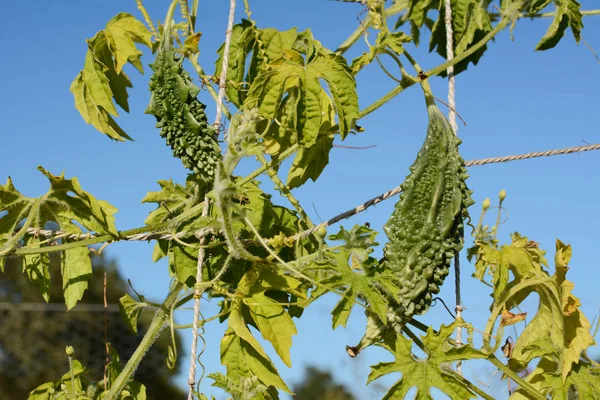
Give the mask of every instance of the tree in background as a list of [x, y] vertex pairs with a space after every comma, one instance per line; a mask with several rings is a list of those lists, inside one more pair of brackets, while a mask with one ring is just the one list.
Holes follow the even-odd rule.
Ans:
[[314, 366], [306, 366], [303, 380], [292, 387], [295, 394], [294, 400], [312, 400], [316, 399], [327, 400], [355, 400], [355, 396], [343, 385], [336, 382], [330, 372]]
[[[50, 304], [46, 305], [38, 290], [22, 272], [21, 260], [17, 258], [8, 259], [4, 274], [0, 274], [0, 370], [0, 398], [22, 399], [41, 382], [58, 379], [68, 368], [68, 361], [64, 351], [67, 345], [73, 345], [77, 357], [89, 370], [88, 377], [98, 381], [102, 381], [105, 360], [103, 299], [104, 295], [104, 272], [107, 272], [107, 303], [113, 307], [125, 293], [132, 292], [119, 274], [116, 261], [102, 255], [93, 257], [93, 274], [89, 282], [89, 287], [82, 300], [82, 307], [66, 312], [60, 275], [60, 256], [51, 253], [51, 291]], [[169, 369], [165, 362], [171, 340], [169, 330], [164, 330], [136, 372], [135, 379], [146, 386], [148, 399], [178, 399], [184, 397], [184, 392], [169, 381], [179, 371], [179, 358], [173, 369]], [[132, 333], [114, 308], [107, 315], [107, 338], [112, 347], [116, 349], [123, 361], [127, 360], [138, 345], [146, 331], [152, 316], [150, 312], [142, 313], [138, 323], [138, 335]], [[180, 337], [176, 333], [176, 342], [180, 348]]]

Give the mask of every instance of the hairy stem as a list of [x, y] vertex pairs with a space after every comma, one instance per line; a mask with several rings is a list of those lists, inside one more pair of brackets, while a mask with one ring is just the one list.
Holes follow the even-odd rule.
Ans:
[[139, 345], [121, 372], [114, 381], [104, 400], [115, 400], [119, 398], [120, 394], [127, 384], [132, 378], [136, 370], [144, 356], [158, 337], [165, 326], [166, 322], [169, 318], [170, 311], [172, 306], [176, 301], [180, 292], [183, 287], [182, 283], [176, 282], [173, 286], [167, 297], [155, 315], [147, 331]]
[[[372, 23], [368, 14], [365, 19], [357, 29], [336, 49], [336, 52], [344, 53], [358, 41], [363, 33], [370, 27]], [[405, 7], [400, 3], [396, 3], [383, 11], [382, 19], [385, 20], [386, 18], [397, 14], [404, 10]]]
[[[298, 200], [294, 197], [290, 190], [287, 187], [281, 180], [276, 171], [272, 169], [266, 169], [267, 174], [279, 190], [281, 194], [285, 196], [292, 205], [298, 212], [300, 216], [305, 223], [307, 229], [315, 225], [310, 219]], [[268, 164], [268, 163], [263, 154], [259, 154], [257, 157], [264, 167]]]
[[136, 0], [136, 3], [137, 7], [142, 14], [143, 17], [145, 22], [149, 29], [155, 37], [156, 38], [158, 38], [158, 35], [151, 18], [148, 13], [143, 4], [141, 0]]
[[294, 153], [299, 147], [300, 144], [296, 143], [283, 152], [276, 158], [271, 159], [271, 160], [240, 180], [237, 184], [241, 186], [257, 177], [269, 169], [274, 167], [282, 162], [288, 157]]
[[[464, 52], [450, 60], [424, 73], [429, 79], [429, 77], [438, 75], [447, 69], [449, 66], [453, 66], [467, 58], [486, 44], [500, 32], [508, 26], [510, 22], [510, 18], [503, 18], [492, 31], [491, 31], [483, 38], [473, 46], [468, 49]], [[362, 118], [376, 110], [407, 88], [415, 84], [415, 82], [405, 79], [402, 84], [399, 85], [393, 89], [381, 98], [363, 110], [359, 114], [359, 119]]]

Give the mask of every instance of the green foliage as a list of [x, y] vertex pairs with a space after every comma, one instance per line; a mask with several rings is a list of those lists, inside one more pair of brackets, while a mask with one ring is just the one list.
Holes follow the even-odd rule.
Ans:
[[[418, 46], [423, 26], [431, 31], [430, 49], [446, 59], [445, 1], [438, 0], [397, 0], [385, 10], [385, 0], [363, 0], [368, 16], [364, 25], [336, 53], [322, 46], [309, 30], [261, 28], [246, 19], [233, 27], [225, 86], [229, 104], [235, 107], [223, 155], [191, 77], [182, 65], [187, 57], [208, 84], [197, 59], [200, 32], [194, 32], [198, 2], [172, 1], [155, 43], [144, 25], [128, 14], [120, 13], [89, 41], [84, 67], [70, 86], [83, 119], [116, 141], [130, 138], [115, 122], [117, 104], [127, 112], [130, 81], [123, 69], [128, 62], [142, 72], [141, 53], [135, 43], [158, 49], [149, 85], [152, 96], [146, 112], [155, 116], [162, 137], [191, 172], [185, 185], [163, 180], [159, 191], [148, 193], [142, 201], [158, 204], [141, 228], [118, 233], [114, 224], [115, 208], [83, 191], [76, 179], [68, 180], [39, 169], [51, 180], [51, 191], [35, 200], [22, 196], [9, 181], [0, 188], [0, 270], [8, 256], [23, 255], [26, 275], [48, 302], [52, 288], [49, 251], [61, 250], [62, 291], [68, 310], [82, 298], [92, 271], [87, 245], [148, 233], [143, 239], [157, 240], [153, 260], [166, 257], [174, 283], [138, 350], [124, 368], [114, 350], [108, 368], [108, 391], [86, 379], [82, 364], [70, 359], [71, 371], [60, 380], [39, 386], [29, 398], [65, 398], [80, 394], [86, 398], [145, 398], [145, 387], [129, 381], [142, 357], [169, 319], [169, 313], [199, 293], [220, 299], [220, 313], [200, 323], [217, 318], [228, 323], [219, 354], [228, 374], [211, 374], [214, 384], [238, 399], [278, 399], [278, 389], [291, 393], [255, 334], [257, 330], [287, 367], [292, 365], [290, 348], [297, 331], [295, 321], [312, 302], [329, 292], [341, 296], [332, 313], [332, 327], [345, 326], [355, 305], [365, 309], [368, 328], [357, 346], [346, 348], [352, 357], [373, 344], [392, 352], [395, 361], [373, 365], [369, 382], [396, 371], [403, 374], [383, 398], [402, 398], [415, 387], [418, 399], [431, 399], [431, 388], [438, 388], [455, 400], [490, 396], [448, 367], [454, 361], [485, 358], [520, 386], [511, 398], [567, 398], [571, 393], [593, 397], [600, 387], [597, 365], [588, 360], [586, 350], [595, 342], [566, 275], [572, 248], [557, 241], [556, 273], [549, 275], [544, 252], [534, 243], [515, 233], [512, 244], [500, 247], [493, 231], [477, 227], [475, 245], [468, 253], [475, 262], [475, 278], [482, 280], [491, 275], [493, 305], [481, 349], [475, 349], [470, 335], [467, 344], [458, 344], [450, 337], [459, 326], [473, 333], [476, 329], [461, 319], [436, 331], [430, 326], [420, 340], [407, 325], [423, 328], [413, 317], [426, 312], [448, 273], [451, 261], [462, 250], [464, 224], [471, 201], [464, 162], [458, 151], [459, 141], [435, 103], [427, 81], [453, 64], [456, 74], [479, 62], [493, 36], [523, 16], [539, 16], [552, 0], [506, 0], [496, 7], [491, 0], [451, 0], [454, 59], [423, 74], [407, 46], [411, 42]], [[355, 121], [389, 101], [396, 94], [420, 81], [426, 94], [429, 122], [426, 139], [402, 187], [403, 192], [384, 230], [388, 238], [382, 261], [372, 257], [377, 232], [363, 225], [327, 237], [342, 244], [330, 245], [323, 230], [303, 231], [314, 226], [291, 190], [318, 179], [326, 166], [337, 134], [342, 141], [352, 132], [362, 130]], [[397, 88], [359, 113], [355, 74], [384, 54], [396, 61], [400, 74]], [[536, 50], [554, 48], [569, 26], [578, 42], [583, 25], [580, 5], [574, 0], [556, 0], [555, 17]], [[504, 327], [524, 321], [526, 315], [510, 312], [535, 293], [539, 299], [539, 310], [513, 343], [502, 347], [509, 360], [506, 366], [494, 356], [503, 341]], [[375, 43], [349, 65], [342, 54], [370, 27], [378, 31]], [[136, 334], [144, 299], [137, 302], [127, 294], [120, 298], [121, 311], [128, 328]], [[265, 172], [294, 209], [277, 206], [254, 178]], [[244, 157], [256, 157], [263, 167], [244, 178], [233, 175]], [[46, 240], [32, 231], [56, 223], [64, 233]], [[293, 157], [285, 185], [279, 176], [279, 167], [286, 157]], [[215, 77], [222, 74], [225, 44], [218, 50]], [[411, 76], [403, 66], [404, 57], [417, 69], [418, 77]], [[402, 12], [393, 31], [387, 25], [387, 17]], [[534, 360], [537, 367], [523, 379], [518, 375]], [[175, 8], [180, 7], [185, 23], [173, 23]], [[418, 360], [412, 352], [413, 343], [427, 354]], [[152, 21], [138, 1], [148, 25]], [[410, 32], [397, 30], [408, 23]], [[201, 266], [202, 282], [195, 281]], [[180, 47], [171, 48], [172, 37]], [[191, 290], [179, 297], [184, 286]]]
[[[555, 47], [563, 36], [566, 29], [570, 27], [576, 42], [579, 43], [581, 34], [581, 29], [583, 28], [582, 15], [580, 11], [580, 4], [575, 0], [555, 0], [556, 9], [554, 18], [548, 30], [536, 47], [536, 50], [546, 50]], [[537, 2], [532, 5], [532, 11], [535, 12], [544, 8], [551, 1], [541, 1]]]
[[[105, 398], [104, 382], [95, 382], [91, 381], [86, 377], [87, 369], [77, 360], [69, 357], [69, 362], [70, 370], [62, 376], [59, 380], [42, 384], [33, 390], [28, 396], [28, 400], [46, 400], [50, 399], [63, 400], [71, 399], [86, 400], [97, 400]], [[127, 384], [127, 388], [120, 393], [120, 399], [125, 400], [146, 400], [146, 390], [145, 386], [136, 381], [132, 381]], [[107, 365], [107, 384], [110, 388], [114, 379], [122, 370], [118, 353], [112, 347], [110, 350], [110, 361]]]
[[426, 312], [432, 300], [433, 295], [439, 293], [442, 284], [449, 271], [451, 261], [458, 254], [463, 244], [463, 229], [464, 219], [468, 216], [467, 209], [473, 202], [465, 182], [467, 176], [463, 161], [458, 152], [459, 142], [445, 117], [439, 110], [431, 98], [427, 96], [429, 124], [425, 141], [406, 179], [401, 186], [403, 191], [393, 213], [384, 228], [389, 240], [384, 249], [385, 260], [383, 268], [392, 272], [397, 290], [390, 293], [397, 300], [401, 310], [401, 324], [406, 322], [414, 315]]
[[[37, 288], [30, 283], [26, 274], [22, 273], [23, 257], [8, 258], [5, 273], [0, 275], [0, 302], [5, 308], [0, 314], [2, 325], [0, 332], [0, 349], [4, 362], [0, 364], [0, 398], [25, 399], [30, 391], [42, 382], [55, 381], [69, 365], [65, 353], [65, 346], [70, 343], [75, 349], [76, 358], [89, 370], [85, 375], [90, 381], [102, 381], [105, 360], [104, 327], [103, 313], [77, 308], [68, 312], [54, 309], [65, 301], [60, 278], [61, 258], [58, 253], [42, 253], [50, 258], [49, 273], [53, 278], [50, 283], [50, 305], [46, 306]], [[183, 398], [183, 391], [173, 383], [172, 378], [183, 364], [181, 358], [174, 369], [169, 369], [165, 363], [168, 345], [172, 343], [169, 333], [166, 329], [148, 351], [136, 372], [135, 380], [146, 385], [148, 399]], [[122, 295], [130, 290], [128, 284], [119, 272], [120, 266], [113, 260], [107, 259], [103, 254], [92, 257], [93, 274], [89, 281], [89, 286], [81, 302], [87, 306], [102, 308], [104, 300], [104, 273], [106, 273], [106, 299], [109, 304], [116, 304]], [[147, 309], [137, 320], [138, 335], [133, 335], [126, 323], [118, 314], [108, 311], [108, 321], [107, 340], [113, 349], [118, 351], [122, 360], [128, 360], [148, 328], [153, 314]], [[15, 299], [32, 308], [6, 308]], [[181, 333], [175, 332], [175, 343], [181, 345]]]
[[145, 305], [134, 300], [129, 294], [126, 294], [119, 299], [119, 310], [123, 319], [127, 324], [128, 327], [133, 333], [137, 334], [137, 328], [138, 320]]
[[422, 340], [426, 354], [426, 359], [416, 359], [412, 352], [412, 341], [399, 334], [388, 335], [383, 343], [378, 344], [394, 354], [395, 362], [383, 362], [371, 367], [372, 370], [367, 381], [371, 382], [393, 372], [402, 372], [402, 378], [392, 386], [383, 399], [403, 399], [411, 388], [416, 387], [417, 391], [415, 399], [432, 399], [430, 389], [435, 388], [440, 389], [453, 400], [469, 399], [477, 397], [471, 388], [465, 384], [465, 379], [450, 368], [450, 363], [460, 360], [471, 359], [487, 358], [487, 354], [473, 348], [470, 344], [457, 347], [452, 345], [449, 340], [456, 328], [465, 322], [458, 320], [448, 326], [442, 325], [438, 332], [434, 332], [431, 326]]
[[[342, 141], [354, 127], [358, 114], [358, 101], [354, 77], [344, 58], [323, 47], [312, 35], [309, 30], [298, 33], [296, 29], [280, 32], [272, 28], [259, 29], [245, 19], [241, 24], [234, 25], [227, 76], [228, 81], [227, 94], [231, 102], [240, 109], [257, 109], [265, 120], [258, 126], [263, 135], [267, 153], [276, 157], [296, 143], [300, 148], [288, 175], [287, 184], [289, 188], [299, 187], [309, 179], [316, 180], [328, 162], [328, 155], [333, 143], [333, 134], [339, 131]], [[221, 76], [223, 45], [219, 51], [220, 56], [216, 63], [215, 75]], [[323, 82], [327, 85], [331, 96], [322, 87]]]
[[[83, 234], [82, 226], [91, 233], [118, 236], [114, 221], [114, 215], [117, 209], [105, 201], [96, 199], [89, 193], [82, 189], [77, 178], [65, 179], [63, 173], [59, 176], [55, 176], [43, 168], [37, 167], [50, 180], [50, 190], [44, 195], [37, 198], [29, 198], [22, 195], [14, 186], [10, 177], [5, 185], [0, 185], [0, 212], [7, 211], [0, 219], [0, 255], [11, 255], [19, 246], [19, 242], [22, 238], [27, 249], [46, 248], [51, 245], [47, 241], [41, 242], [38, 237], [27, 232], [30, 227], [43, 228], [49, 223], [56, 223], [62, 231], [68, 234]], [[74, 247], [63, 252], [61, 271], [65, 301], [68, 309], [73, 308], [81, 298], [87, 287], [87, 282], [91, 275], [91, 263], [87, 247]], [[31, 254], [25, 257], [25, 269], [29, 277], [40, 289], [44, 297], [48, 301], [50, 276], [48, 272], [49, 260], [44, 254]], [[73, 242], [72, 238], [62, 238], [63, 243], [67, 244]]]
[[[580, 300], [571, 293], [575, 285], [565, 278], [572, 253], [571, 246], [563, 244], [560, 240], [556, 240], [555, 271], [551, 276], [545, 268], [548, 264], [538, 244], [516, 233], [512, 235], [512, 244], [499, 246], [495, 237], [480, 227], [476, 234], [476, 243], [469, 251], [470, 258], [475, 259], [475, 277], [483, 282], [488, 274], [494, 289], [490, 317], [484, 333], [484, 347], [490, 351], [495, 350], [500, 345], [504, 326], [512, 324], [510, 310], [516, 309], [534, 293], [539, 297], [538, 311], [511, 346], [508, 366], [512, 371], [521, 372], [534, 360], [538, 360], [536, 368], [523, 379], [541, 393], [554, 399], [567, 399], [572, 389], [583, 399], [600, 387], [600, 368], [587, 357], [587, 349], [595, 343], [591, 331], [591, 325], [580, 309]], [[527, 392], [522, 386], [510, 397], [516, 399], [529, 398]], [[491, 344], [492, 338], [496, 341], [495, 346]], [[495, 334], [492, 330], [499, 325]], [[496, 323], [500, 317], [501, 324]]]
[[83, 70], [79, 72], [70, 87], [75, 99], [75, 107], [80, 113], [86, 123], [91, 124], [98, 130], [113, 139], [123, 141], [130, 138], [113, 119], [119, 115], [114, 105], [113, 100], [125, 111], [129, 112], [127, 88], [133, 87], [128, 77], [123, 71], [124, 64], [130, 63], [142, 74], [143, 68], [140, 58], [142, 54], [136, 47], [135, 43], [143, 44], [152, 49], [151, 34], [142, 23], [127, 13], [120, 13], [107, 23], [106, 27], [87, 41], [88, 47]]
[[154, 115], [157, 120], [157, 127], [161, 128], [161, 137], [165, 138], [168, 145], [172, 148], [174, 156], [181, 159], [185, 167], [193, 172], [201, 179], [209, 183], [214, 177], [216, 164], [220, 157], [220, 149], [216, 140], [214, 129], [209, 125], [205, 112], [206, 106], [198, 101], [196, 97], [200, 89], [194, 85], [189, 75], [182, 66], [183, 58], [177, 58], [173, 49], [169, 46], [161, 46], [154, 62], [151, 66], [155, 73], [152, 77], [149, 86], [152, 93], [150, 104], [145, 112]]

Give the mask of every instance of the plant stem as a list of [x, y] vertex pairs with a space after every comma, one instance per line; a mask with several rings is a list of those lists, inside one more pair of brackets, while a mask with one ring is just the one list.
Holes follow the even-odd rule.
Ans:
[[144, 356], [158, 337], [165, 326], [166, 321], [168, 320], [171, 307], [176, 301], [180, 292], [183, 287], [183, 283], [176, 282], [165, 300], [157, 311], [147, 331], [139, 345], [121, 372], [114, 381], [104, 400], [115, 400], [119, 398], [121, 392], [133, 376], [139, 364]]
[[236, 183], [241, 186], [257, 177], [267, 170], [280, 163], [296, 151], [299, 147], [298, 143], [296, 143], [283, 152], [277, 157], [272, 159], [268, 163], [263, 165]]
[[491, 354], [488, 358], [490, 362], [506, 375], [509, 377], [529, 394], [532, 398], [540, 400], [546, 400], [546, 396], [544, 396], [537, 391], [531, 384], [520, 377], [517, 373], [512, 370], [506, 365], [499, 360], [495, 355]]
[[148, 13], [143, 4], [141, 0], [136, 0], [137, 7], [142, 14], [143, 17], [149, 29], [155, 37], [156, 38], [158, 39], [158, 35], [151, 18]]
[[[267, 174], [280, 191], [288, 200], [292, 205], [298, 212], [300, 216], [304, 221], [306, 225], [306, 229], [310, 228], [315, 225], [310, 219], [304, 210], [299, 201], [295, 198], [291, 192], [287, 187], [281, 180], [276, 171], [272, 169], [266, 169]], [[264, 167], [268, 163], [263, 154], [259, 154], [257, 157]]]
[[[477, 51], [504, 29], [510, 24], [510, 18], [503, 18], [492, 31], [491, 31], [483, 38], [473, 46], [468, 49], [464, 52], [450, 60], [424, 73], [428, 77], [435, 76], [445, 71], [448, 67], [456, 64], [462, 61]], [[403, 84], [397, 86], [381, 98], [360, 112], [358, 119], [360, 119], [371, 113], [386, 103], [407, 88], [417, 83], [409, 80], [408, 80], [403, 80]]]
[[[199, 64], [197, 60], [197, 56], [192, 57], [188, 57], [191, 63], [199, 77], [204, 83], [206, 83], [206, 87], [208, 91], [216, 102], [218, 98], [218, 95], [215, 89], [208, 83], [202, 77], [206, 75], [203, 69]], [[231, 120], [232, 115], [230, 111], [223, 105], [223, 112], [227, 119]]]
[[[369, 16], [367, 15], [364, 21], [335, 51], [343, 54], [358, 41], [361, 36], [371, 25], [371, 21]], [[386, 18], [394, 15], [399, 13], [404, 10], [405, 7], [400, 3], [396, 3], [384, 10], [382, 18], [385, 20]]]
[[452, 370], [445, 371], [455, 378], [455, 379], [459, 380], [462, 384], [466, 386], [475, 393], [479, 395], [481, 397], [487, 400], [495, 400], [495, 399], [486, 393], [477, 386], [459, 374]]

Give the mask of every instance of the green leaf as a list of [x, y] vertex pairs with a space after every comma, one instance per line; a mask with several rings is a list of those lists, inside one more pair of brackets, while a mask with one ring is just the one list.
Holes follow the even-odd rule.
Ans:
[[[360, 299], [366, 300], [367, 305], [385, 324], [387, 320], [387, 303], [384, 297], [374, 286], [374, 280], [369, 276], [365, 275], [364, 271], [355, 271], [350, 267], [349, 262], [352, 256], [351, 252], [345, 249], [342, 249], [336, 252], [330, 251], [325, 252], [323, 260], [314, 260], [312, 264], [305, 267], [305, 270], [314, 272], [316, 277], [321, 276], [320, 283], [329, 287], [340, 289], [344, 294], [332, 312], [333, 322], [333, 330], [338, 326], [346, 326], [347, 321], [353, 306]], [[313, 301], [325, 292], [324, 288], [318, 288], [312, 292]]]
[[143, 23], [131, 15], [126, 13], [119, 13], [108, 22], [104, 30], [108, 43], [108, 47], [114, 56], [115, 62], [115, 70], [118, 75], [125, 64], [130, 63], [139, 70], [143, 74], [143, 67], [140, 58], [143, 53], [136, 49], [135, 43], [143, 44], [152, 49], [152, 44], [151, 40], [152, 34]]
[[[49, 302], [51, 290], [50, 271], [49, 273], [50, 264], [49, 253], [40, 253], [38, 254], [28, 254], [24, 256], [24, 268], [30, 281], [37, 287], [45, 301]], [[33, 248], [40, 248], [39, 244], [40, 240], [34, 236], [28, 238], [24, 245]]]
[[326, 82], [332, 95], [334, 107], [337, 114], [342, 139], [348, 134], [358, 116], [358, 102], [356, 94], [356, 85], [353, 75], [344, 58], [323, 48], [319, 42], [313, 40], [310, 32], [297, 34], [303, 39], [303, 47], [299, 50], [293, 48], [283, 49], [283, 55], [268, 64], [252, 83], [244, 107], [251, 108], [257, 107], [264, 118], [275, 119], [281, 107], [285, 93], [297, 93], [298, 97], [297, 113], [296, 130], [299, 135], [298, 142], [308, 148], [316, 142], [323, 119], [323, 112], [327, 112], [327, 105], [321, 101], [321, 81]]
[[250, 369], [258, 378], [262, 382], [266, 385], [275, 387], [293, 395], [293, 393], [279, 375], [276, 369], [268, 358], [263, 357], [255, 348], [245, 341], [241, 341], [242, 352]]
[[264, 358], [268, 358], [268, 357], [264, 350], [257, 340], [252, 334], [246, 325], [242, 312], [241, 308], [238, 306], [233, 309], [230, 314], [228, 320], [228, 328], [234, 332], [238, 336], [254, 348], [255, 348], [257, 353]]
[[243, 301], [249, 308], [253, 319], [256, 323], [264, 339], [268, 340], [273, 346], [277, 353], [288, 367], [291, 367], [290, 349], [292, 345], [292, 336], [298, 333], [294, 323], [289, 315], [278, 302], [268, 297], [263, 293], [256, 293]]
[[[248, 85], [244, 82], [248, 82], [247, 73], [245, 68], [248, 57], [256, 44], [259, 31], [250, 21], [243, 19], [241, 23], [233, 26], [229, 52], [229, 57], [227, 73], [227, 83], [226, 93], [228, 100], [232, 102], [236, 107], [240, 108], [246, 98]], [[224, 44], [217, 51], [219, 56], [215, 63], [215, 76], [220, 77], [222, 72]]]
[[49, 400], [50, 398], [50, 393], [48, 393], [49, 388], [50, 389], [54, 389], [54, 383], [52, 382], [47, 382], [40, 385], [34, 389], [30, 392], [27, 399], [30, 400]]
[[[41, 167], [37, 167], [50, 180], [50, 190], [44, 195], [35, 199], [26, 197], [17, 191], [9, 177], [7, 184], [0, 186], [0, 212], [7, 210], [7, 214], [0, 217], [0, 253], [8, 253], [16, 247], [21, 239], [25, 238], [25, 247], [39, 248], [39, 242], [26, 232], [27, 228], [43, 228], [49, 221], [59, 225], [59, 229], [70, 234], [79, 234], [84, 233], [80, 226], [99, 235], [107, 234], [118, 236], [114, 221], [114, 215], [117, 209], [105, 201], [97, 199], [82, 189], [77, 179], [64, 179], [64, 172], [59, 176], [55, 176]], [[63, 278], [63, 287], [67, 308], [71, 309], [81, 298], [87, 286], [87, 282], [92, 272], [88, 249], [84, 246], [67, 250], [63, 254], [61, 271]], [[49, 286], [48, 264], [44, 255], [40, 256], [26, 256], [26, 265], [29, 265], [28, 274], [42, 291], [44, 298], [48, 297]], [[64, 238], [63, 242], [70, 242]]]
[[145, 305], [134, 300], [129, 294], [126, 294], [119, 299], [119, 310], [122, 317], [124, 321], [128, 327], [133, 333], [137, 334], [137, 323], [143, 309]]
[[[485, 8], [486, 3], [475, 0], [451, 0], [452, 12], [452, 25], [454, 36], [454, 55], [455, 57], [463, 53], [472, 46], [478, 42], [488, 33], [492, 30], [491, 22], [488, 14]], [[432, 28], [432, 34], [430, 42], [430, 51], [437, 50], [437, 53], [445, 59], [447, 57], [446, 48], [445, 5], [444, 1], [439, 1], [439, 15], [437, 20]], [[484, 53], [487, 49], [487, 45], [485, 45], [468, 57], [454, 66], [455, 74], [458, 74], [466, 69], [471, 61], [475, 66]]]
[[[557, 365], [552, 361], [545, 358], [540, 361], [535, 369], [524, 379], [535, 389], [545, 396], [550, 396], [554, 400], [588, 399], [592, 399], [596, 400], [600, 399], [600, 369], [597, 365], [581, 362], [575, 365], [566, 380], [564, 382], [560, 374], [556, 374], [553, 369]], [[515, 392], [510, 396], [509, 400], [525, 400], [531, 398], [523, 388], [517, 388]], [[576, 392], [575, 397], [573, 392]]]
[[580, 4], [575, 0], [556, 0], [557, 7], [555, 12], [555, 16], [549, 28], [544, 36], [537, 45], [535, 50], [547, 50], [556, 46], [563, 36], [566, 28], [570, 26], [574, 37], [577, 43], [579, 43], [581, 30], [583, 28], [582, 15], [580, 9]]
[[[359, 264], [361, 264], [368, 260], [369, 256], [374, 250], [373, 248], [379, 245], [379, 244], [375, 239], [378, 233], [377, 231], [371, 229], [364, 225], [355, 225], [350, 231], [346, 231], [344, 227], [340, 224], [340, 229], [338, 233], [329, 236], [328, 239], [335, 241], [344, 241], [344, 248], [350, 252], [352, 258], [356, 257]], [[356, 263], [353, 263], [353, 267], [357, 267]]]
[[288, 174], [286, 186], [290, 189], [302, 186], [308, 179], [317, 180], [329, 161], [329, 153], [333, 146], [333, 137], [324, 136], [318, 139], [311, 147], [299, 149], [294, 159]]
[[88, 286], [88, 281], [92, 275], [92, 266], [89, 254], [89, 250], [86, 246], [69, 249], [64, 252], [61, 262], [61, 273], [63, 281], [63, 291], [66, 305], [68, 310], [72, 309], [82, 297]]
[[169, 246], [168, 256], [169, 254], [169, 265], [171, 273], [175, 275], [178, 281], [190, 287], [193, 287], [196, 281], [195, 279], [197, 271], [197, 255], [198, 249], [194, 247], [192, 248], [183, 246], [172, 242]]
[[219, 379], [218, 385], [226, 387], [228, 392], [235, 393], [241, 389], [245, 388], [247, 392], [251, 392], [256, 397], [250, 396], [248, 397], [269, 400], [278, 398], [277, 392], [265, 387], [260, 387], [259, 382], [267, 386], [272, 386], [285, 391], [291, 394], [291, 391], [279, 376], [276, 370], [269, 360], [261, 355], [247, 342], [241, 339], [232, 329], [228, 329], [225, 334], [221, 342], [221, 362], [227, 369], [227, 380]]
[[143, 68], [140, 58], [142, 54], [136, 47], [135, 43], [143, 44], [152, 49], [151, 34], [142, 23], [129, 14], [120, 13], [109, 21], [104, 30], [99, 31], [94, 37], [88, 40], [88, 49], [85, 59], [83, 70], [78, 73], [71, 85], [70, 90], [74, 94], [75, 107], [80, 113], [86, 123], [91, 124], [98, 130], [115, 140], [123, 141], [130, 138], [115, 121], [113, 117], [119, 116], [112, 99], [125, 111], [129, 112], [127, 89], [132, 87], [130, 80], [122, 70], [125, 64], [129, 63], [143, 73]]
[[[24, 228], [19, 229], [19, 224], [26, 220], [24, 227], [30, 227], [43, 228], [47, 222], [54, 222], [59, 224], [61, 230], [70, 233], [81, 233], [82, 231], [73, 221], [77, 222], [93, 233], [117, 235], [113, 214], [118, 210], [105, 201], [95, 199], [92, 195], [81, 188], [77, 178], [65, 179], [63, 173], [59, 176], [54, 176], [43, 168], [37, 167], [49, 179], [51, 187], [46, 194], [38, 198], [29, 198], [24, 196], [16, 190], [10, 177], [5, 185], [0, 185], [0, 212], [7, 211], [8, 213], [0, 218], [0, 253], [16, 245], [17, 241], [22, 238], [25, 233]], [[16, 235], [12, 234], [19, 231]]]
[[434, 333], [433, 329], [429, 327], [426, 336], [422, 337], [422, 341], [426, 349], [427, 358], [421, 360], [416, 358], [411, 351], [413, 342], [398, 334], [392, 343], [380, 344], [394, 355], [396, 361], [390, 362], [383, 362], [371, 367], [371, 372], [368, 379], [368, 383], [380, 378], [385, 375], [396, 372], [402, 372], [402, 377], [390, 389], [383, 399], [404, 399], [409, 389], [416, 388], [416, 399], [432, 399], [431, 389], [436, 388], [440, 390], [451, 399], [462, 400], [477, 397], [475, 393], [467, 386], [463, 382], [462, 378], [448, 367], [447, 364], [458, 360], [487, 358], [487, 354], [475, 349], [470, 345], [463, 345], [459, 347], [452, 346], [447, 342], [457, 327], [465, 323], [459, 320], [448, 326], [442, 325], [438, 333]]

